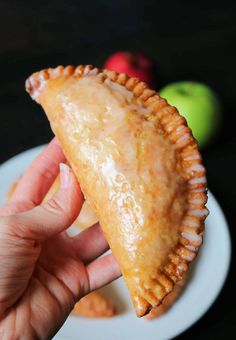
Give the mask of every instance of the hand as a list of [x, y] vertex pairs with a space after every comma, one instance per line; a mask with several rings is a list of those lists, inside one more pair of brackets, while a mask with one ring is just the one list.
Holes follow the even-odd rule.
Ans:
[[66, 161], [57, 140], [55, 138], [48, 146], [36, 159], [22, 177], [13, 195], [0, 212], [0, 338], [5, 340], [14, 339], [47, 339], [52, 337], [63, 324], [76, 302], [87, 293], [106, 284], [120, 276], [120, 270], [112, 254], [99, 258], [98, 257], [108, 249], [108, 245], [98, 224], [81, 233], [74, 237], [69, 237], [65, 231], [73, 222], [78, 215], [83, 202], [83, 195], [71, 169], [63, 163], [60, 167], [60, 187], [51, 200], [44, 204], [40, 205], [58, 173], [60, 163]]

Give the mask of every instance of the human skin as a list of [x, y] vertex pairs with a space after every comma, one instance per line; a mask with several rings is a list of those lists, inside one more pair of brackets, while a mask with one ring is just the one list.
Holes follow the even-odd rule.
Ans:
[[112, 254], [98, 258], [102, 254], [108, 249], [108, 245], [98, 224], [97, 224], [73, 237], [67, 235], [66, 230], [73, 222], [79, 214], [83, 201], [83, 195], [71, 169], [64, 164], [60, 165], [60, 187], [52, 198], [46, 204], [40, 204], [59, 172], [59, 164], [66, 161], [58, 141], [54, 139], [36, 159], [22, 177], [10, 199], [0, 211], [0, 336], [1, 340], [18, 339], [50, 339], [59, 329], [63, 324], [77, 301], [88, 293], [110, 282], [120, 276], [120, 270]]

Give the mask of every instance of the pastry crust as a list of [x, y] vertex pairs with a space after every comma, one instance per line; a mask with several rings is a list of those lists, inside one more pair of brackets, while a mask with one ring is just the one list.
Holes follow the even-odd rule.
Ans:
[[74, 222], [73, 224], [83, 230], [84, 229], [86, 229], [97, 223], [98, 223], [98, 218], [97, 216], [91, 207], [91, 206], [88, 201], [89, 200], [85, 200], [84, 202], [81, 210], [78, 217], [77, 218]]
[[13, 182], [11, 184], [9, 188], [8, 189], [6, 196], [7, 199], [10, 199], [14, 192], [17, 186], [20, 179], [20, 177], [18, 178]]
[[97, 291], [92, 292], [84, 297], [78, 302], [76, 303], [72, 312], [72, 314], [82, 316], [96, 318], [103, 318], [112, 317], [116, 315], [116, 310], [114, 305], [111, 299], [103, 294], [101, 291], [95, 290]]
[[147, 314], [146, 319], [148, 320], [152, 320], [158, 318], [167, 312], [180, 296], [183, 290], [186, 283], [186, 276], [185, 274], [181, 281], [179, 281], [175, 284], [174, 288], [164, 299], [161, 305], [157, 306], [156, 308], [152, 308], [152, 310]]
[[43, 106], [54, 132], [61, 144], [65, 154], [79, 181], [85, 196], [89, 198], [92, 208], [96, 213], [109, 244], [120, 266], [138, 316], [143, 316], [153, 307], [158, 306], [166, 295], [172, 291], [175, 283], [181, 279], [190, 262], [194, 259], [202, 242], [204, 220], [209, 211], [205, 208], [207, 199], [205, 169], [202, 164], [197, 144], [183, 117], [153, 90], [148, 89], [147, 85], [136, 78], [130, 78], [124, 74], [118, 74], [112, 71], [100, 70], [91, 66], [65, 67], [60, 66], [55, 69], [43, 70], [32, 75], [26, 82], [26, 89], [35, 100]]

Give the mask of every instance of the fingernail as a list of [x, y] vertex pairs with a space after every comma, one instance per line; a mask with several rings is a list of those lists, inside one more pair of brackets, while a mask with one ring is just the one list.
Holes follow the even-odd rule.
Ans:
[[60, 163], [59, 165], [60, 169], [60, 184], [61, 188], [65, 189], [68, 188], [69, 184], [70, 175], [70, 171], [69, 167], [65, 164], [64, 163]]

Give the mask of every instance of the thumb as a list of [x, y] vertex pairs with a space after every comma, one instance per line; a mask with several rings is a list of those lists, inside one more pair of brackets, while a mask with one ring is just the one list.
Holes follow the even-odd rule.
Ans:
[[42, 241], [67, 229], [74, 221], [80, 212], [83, 202], [83, 195], [79, 185], [71, 169], [65, 164], [60, 163], [60, 184], [59, 188], [54, 195], [49, 201], [30, 210], [13, 216], [9, 216], [9, 219], [13, 219], [13, 224], [18, 227], [15, 229], [15, 233], [22, 237]]

